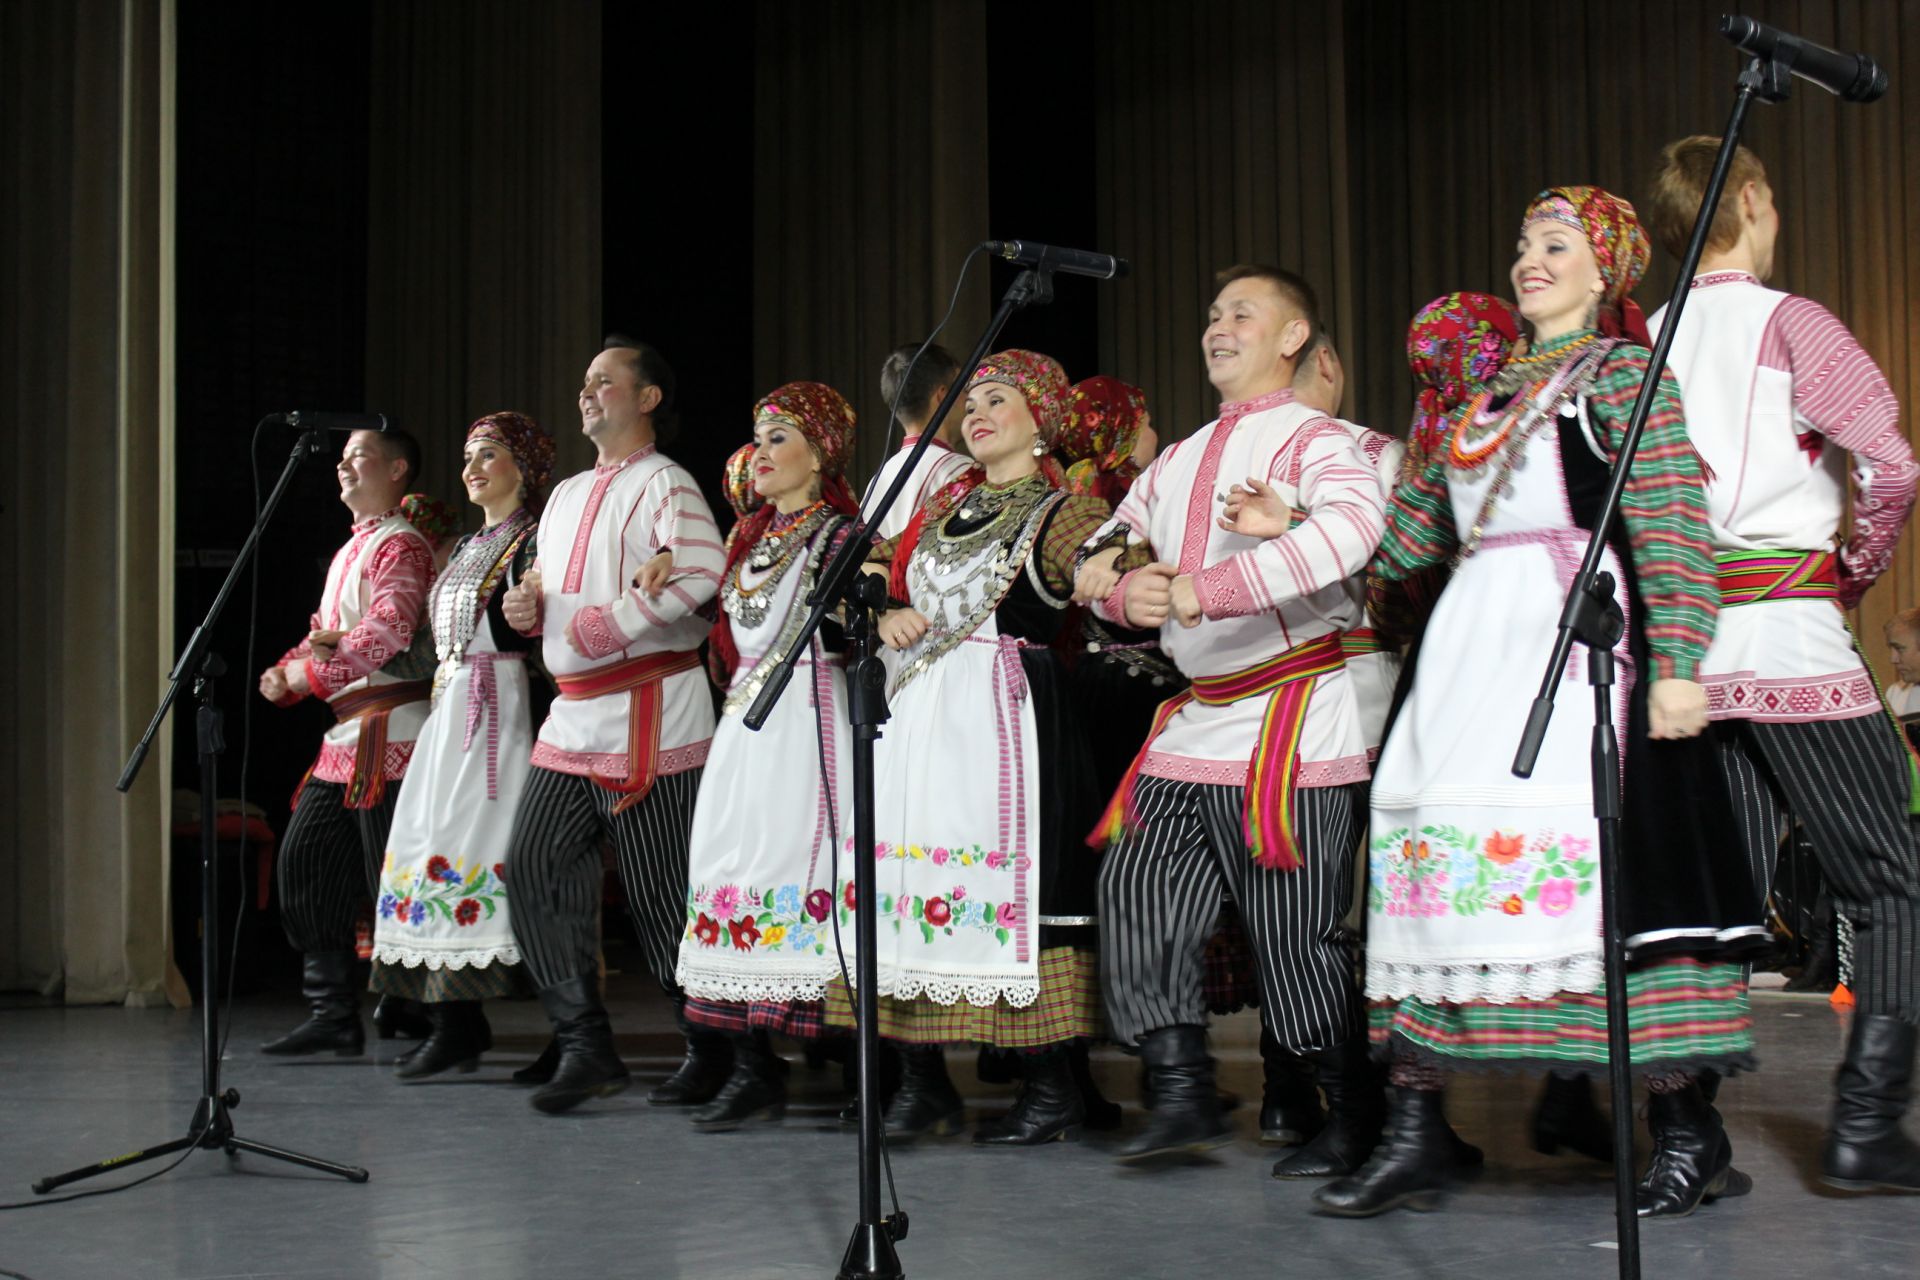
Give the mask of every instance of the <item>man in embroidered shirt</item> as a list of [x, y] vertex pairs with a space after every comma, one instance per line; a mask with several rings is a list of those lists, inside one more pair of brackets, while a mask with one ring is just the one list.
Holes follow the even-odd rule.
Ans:
[[350, 539], [335, 554], [309, 635], [260, 676], [259, 692], [276, 706], [289, 706], [310, 695], [325, 700], [337, 718], [294, 802], [294, 812], [281, 849], [277, 876], [283, 921], [291, 942], [304, 956], [303, 991], [311, 1016], [290, 1033], [261, 1047], [269, 1054], [360, 1053], [364, 1045], [355, 972], [355, 926], [360, 903], [375, 895], [397, 791], [428, 710], [429, 681], [405, 667], [433, 574], [433, 552], [399, 509], [419, 466], [418, 445], [402, 431], [350, 434], [337, 469], [342, 501], [355, 517]]
[[952, 447], [959, 429], [959, 415], [953, 414], [937, 425], [929, 421], [960, 372], [956, 359], [940, 345], [932, 345], [913, 363], [918, 343], [895, 348], [884, 364], [881, 376], [881, 394], [888, 407], [899, 401], [899, 420], [905, 436], [898, 451], [884, 461], [866, 490], [862, 513], [870, 517], [921, 436], [931, 429], [936, 434], [900, 494], [875, 531], [878, 541], [898, 537], [928, 498], [966, 472], [972, 461]]
[[[1331, 1121], [1312, 1142], [1275, 1168], [1281, 1176], [1322, 1176], [1356, 1169], [1378, 1137], [1382, 1102], [1377, 1074], [1370, 1068], [1354, 973], [1354, 941], [1342, 922], [1352, 903], [1354, 862], [1365, 816], [1367, 745], [1341, 649], [1341, 634], [1362, 620], [1347, 580], [1364, 568], [1384, 529], [1384, 496], [1373, 464], [1347, 428], [1296, 401], [1290, 386], [1317, 313], [1311, 289], [1294, 274], [1267, 266], [1223, 271], [1201, 347], [1223, 410], [1216, 421], [1158, 455], [1091, 546], [1119, 547], [1120, 584], [1094, 607], [1112, 622], [1159, 629], [1162, 649], [1194, 682], [1193, 699], [1168, 702], [1097, 835], [1114, 839], [1101, 873], [1102, 970], [1114, 1039], [1142, 1052], [1157, 1103], [1148, 1130], [1122, 1150], [1121, 1159], [1141, 1160], [1206, 1148], [1226, 1140], [1205, 1039], [1201, 956], [1223, 891], [1235, 897], [1259, 968], [1263, 1011], [1281, 1047], [1309, 1056], [1331, 1103]], [[1252, 538], [1221, 523], [1225, 491], [1247, 478], [1267, 486], [1305, 518], [1280, 537]]]
[[[694, 801], [714, 726], [713, 706], [698, 658], [725, 560], [714, 518], [691, 474], [656, 451], [656, 437], [670, 422], [675, 381], [665, 361], [648, 345], [614, 334], [589, 366], [579, 398], [584, 433], [597, 447], [598, 465], [557, 485], [541, 517], [536, 569], [502, 600], [509, 625], [543, 637], [543, 656], [560, 689], [532, 751], [532, 773], [515, 819], [504, 868], [514, 899], [514, 931], [555, 1031], [555, 1044], [520, 1080], [545, 1084], [531, 1099], [535, 1108], [555, 1113], [628, 1085], [597, 986], [602, 843], [612, 840], [632, 917], [654, 975], [670, 993], [685, 917], [689, 841]], [[725, 1035], [689, 1031], [687, 1058], [678, 1072], [648, 1097], [655, 1104], [690, 1105], [709, 1100], [731, 1069]], [[635, 571], [663, 551], [672, 555], [671, 575], [662, 587], [636, 588]]]
[[[1831, 1185], [1920, 1191], [1920, 1151], [1898, 1128], [1910, 1091], [1920, 1010], [1920, 875], [1910, 803], [1910, 760], [1848, 632], [1844, 615], [1888, 566], [1914, 501], [1917, 470], [1888, 381], [1842, 323], [1816, 302], [1766, 288], [1780, 223], [1762, 165], [1745, 147], [1738, 149], [1668, 361], [1685, 397], [1690, 438], [1711, 471], [1707, 494], [1723, 593], [1718, 627], [1702, 667], [1711, 718], [1748, 840], [1758, 886], [1770, 884], [1784, 806], [1803, 821], [1841, 911], [1856, 924], [1856, 1013], [1837, 1089], [1823, 1172]], [[1667, 147], [1648, 220], [1671, 254], [1684, 252], [1721, 140], [1694, 136]], [[1853, 521], [1841, 536], [1849, 488]]]

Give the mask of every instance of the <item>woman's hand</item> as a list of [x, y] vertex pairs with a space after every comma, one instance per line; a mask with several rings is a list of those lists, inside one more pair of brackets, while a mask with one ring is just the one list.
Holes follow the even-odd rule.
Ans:
[[339, 640], [344, 636], [345, 631], [336, 629], [317, 629], [309, 633], [308, 641], [311, 655], [313, 660], [324, 663], [333, 661]]
[[1272, 538], [1288, 532], [1293, 510], [1269, 483], [1249, 475], [1244, 485], [1235, 484], [1226, 497], [1223, 513], [1216, 521], [1218, 527], [1226, 531], [1257, 538]]
[[1121, 547], [1113, 547], [1086, 558], [1075, 576], [1073, 598], [1076, 603], [1091, 604], [1107, 599], [1118, 585], [1120, 578], [1116, 565], [1121, 553]]
[[667, 584], [671, 576], [674, 560], [671, 552], [663, 550], [643, 565], [634, 575], [633, 585], [651, 598], [658, 596]]
[[503, 615], [508, 625], [523, 634], [531, 634], [539, 628], [542, 602], [542, 579], [538, 569], [529, 572], [526, 577], [509, 589], [502, 598]]
[[1668, 678], [1655, 680], [1649, 690], [1649, 732], [1652, 739], [1678, 739], [1694, 737], [1704, 731], [1708, 722], [1706, 693], [1702, 685], [1690, 680]]
[[919, 640], [927, 632], [929, 625], [928, 620], [916, 610], [905, 606], [886, 611], [877, 622], [877, 631], [882, 641], [889, 647], [896, 650], [903, 650]]

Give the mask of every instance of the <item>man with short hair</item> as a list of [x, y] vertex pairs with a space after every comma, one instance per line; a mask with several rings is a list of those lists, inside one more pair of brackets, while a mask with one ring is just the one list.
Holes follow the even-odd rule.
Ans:
[[[1784, 808], [1802, 821], [1840, 910], [1855, 924], [1855, 1016], [1839, 1076], [1822, 1172], [1828, 1185], [1920, 1192], [1920, 1150], [1899, 1129], [1911, 1093], [1920, 1003], [1920, 868], [1910, 812], [1910, 762], [1846, 626], [1844, 615], [1888, 566], [1913, 505], [1919, 469], [1899, 425], [1899, 405], [1881, 370], [1840, 321], [1816, 302], [1766, 288], [1780, 224], [1764, 169], [1751, 151], [1739, 147], [1668, 359], [1685, 399], [1689, 437], [1710, 471], [1707, 493], [1723, 597], [1717, 628], [1701, 668], [1713, 729], [1741, 816], [1758, 887], [1771, 883]], [[1721, 140], [1691, 136], [1666, 147], [1648, 221], [1671, 254], [1684, 252]], [[1654, 1110], [1649, 1123], [1685, 1134], [1700, 1125], [1700, 1116]], [[1850, 496], [1852, 524], [1841, 536]]]
[[411, 436], [396, 431], [351, 433], [336, 469], [341, 499], [355, 518], [350, 538], [335, 554], [308, 635], [259, 677], [259, 692], [276, 706], [290, 706], [311, 695], [327, 702], [336, 719], [294, 801], [294, 810], [279, 857], [278, 880], [283, 923], [292, 944], [303, 953], [303, 993], [309, 1004], [309, 1018], [291, 1032], [261, 1047], [269, 1055], [302, 1055], [328, 1050], [344, 1056], [360, 1053], [365, 1045], [355, 973], [355, 931], [360, 903], [375, 895], [398, 788], [429, 707], [430, 682], [405, 668], [434, 570], [433, 552], [399, 509], [418, 465], [419, 451]]
[[931, 430], [936, 434], [898, 497], [874, 532], [879, 540], [898, 537], [927, 499], [966, 472], [973, 462], [953, 447], [960, 423], [958, 415], [951, 414], [940, 424], [929, 421], [961, 371], [953, 355], [937, 344], [929, 346], [916, 363], [912, 361], [919, 344], [908, 344], [891, 351], [881, 371], [881, 397], [890, 408], [898, 401], [900, 423], [905, 435], [898, 451], [884, 461], [867, 488], [862, 512], [870, 517], [922, 435]]
[[[537, 1110], [559, 1112], [628, 1087], [599, 990], [598, 961], [602, 843], [612, 840], [633, 920], [652, 971], [666, 991], [678, 995], [674, 971], [684, 926], [690, 829], [699, 780], [714, 728], [714, 710], [699, 659], [725, 559], [716, 523], [692, 475], [657, 451], [656, 437], [671, 421], [674, 381], [666, 361], [648, 345], [615, 333], [589, 365], [579, 397], [583, 432], [597, 449], [597, 466], [556, 485], [540, 519], [536, 568], [503, 598], [504, 617], [519, 631], [543, 636], [543, 657], [560, 690], [533, 746], [531, 775], [519, 807], [504, 866], [514, 897], [514, 933], [556, 1034], [548, 1055], [517, 1079], [543, 1085], [530, 1099]], [[648, 1096], [655, 1105], [693, 1105], [710, 1100], [731, 1069], [726, 1036], [687, 1028], [687, 1057], [678, 1071]], [[672, 556], [671, 577], [647, 591], [633, 583], [639, 568], [664, 551]]]
[[[1353, 900], [1355, 858], [1365, 820], [1366, 742], [1340, 640], [1363, 616], [1347, 582], [1367, 565], [1384, 529], [1384, 499], [1374, 466], [1348, 429], [1296, 400], [1291, 385], [1318, 311], [1310, 287], [1288, 270], [1251, 265], [1222, 271], [1202, 343], [1210, 379], [1223, 404], [1218, 419], [1160, 454], [1090, 544], [1098, 556], [1119, 549], [1120, 583], [1093, 607], [1112, 623], [1159, 630], [1161, 650], [1194, 680], [1191, 694], [1168, 702], [1097, 833], [1113, 840], [1099, 878], [1103, 977], [1114, 1040], [1140, 1049], [1156, 1103], [1148, 1129], [1120, 1151], [1122, 1160], [1141, 1161], [1206, 1149], [1226, 1141], [1205, 1033], [1201, 958], [1224, 890], [1235, 899], [1258, 966], [1264, 1014], [1280, 1046], [1311, 1058], [1331, 1104], [1331, 1122], [1307, 1146], [1276, 1166], [1276, 1176], [1325, 1176], [1357, 1169], [1378, 1138], [1383, 1106], [1355, 983], [1354, 940], [1343, 922]], [[1245, 476], [1257, 479], [1306, 517], [1290, 532], [1266, 539], [1236, 532], [1221, 522], [1225, 490]]]

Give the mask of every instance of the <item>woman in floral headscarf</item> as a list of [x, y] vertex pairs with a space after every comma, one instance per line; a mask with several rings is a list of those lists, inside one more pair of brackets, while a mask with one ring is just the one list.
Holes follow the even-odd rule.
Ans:
[[740, 518], [728, 535], [718, 618], [709, 639], [710, 664], [725, 697], [693, 819], [685, 927], [677, 968], [689, 1028], [696, 1034], [725, 1034], [733, 1046], [733, 1071], [714, 1098], [690, 1117], [697, 1128], [714, 1133], [783, 1115], [786, 1069], [770, 1048], [769, 1032], [810, 1039], [823, 1033], [822, 1000], [827, 979], [839, 970], [828, 921], [834, 886], [833, 822], [845, 823], [843, 770], [848, 751], [845, 685], [837, 634], [816, 636], [798, 666], [800, 677], [757, 733], [741, 719], [792, 645], [809, 610], [808, 594], [856, 504], [844, 480], [857, 417], [843, 395], [819, 382], [794, 382], [776, 389], [754, 405], [752, 445], [734, 454], [727, 466], [727, 494]]
[[434, 675], [432, 711], [423, 727], [398, 801], [381, 876], [374, 937], [373, 989], [424, 1003], [432, 1024], [431, 1035], [400, 1061], [395, 1074], [409, 1081], [455, 1068], [470, 1072], [492, 1038], [479, 1001], [521, 988], [519, 961], [500, 865], [512, 819], [527, 777], [535, 721], [525, 660], [534, 643], [503, 622], [502, 597], [534, 564], [537, 510], [551, 475], [555, 447], [549, 433], [521, 413], [502, 412], [482, 417], [469, 428], [462, 477], [469, 499], [485, 512], [485, 528], [459, 541], [431, 588], [425, 608], [439, 665]]
[[[1099, 996], [1092, 949], [1093, 863], [1081, 838], [1099, 806], [1084, 739], [1070, 708], [1062, 659], [1055, 648], [1072, 591], [1074, 553], [1108, 516], [1108, 503], [1092, 495], [1063, 492], [1052, 446], [1068, 420], [1069, 385], [1055, 360], [1014, 349], [990, 356], [970, 375], [961, 437], [979, 468], [923, 507], [899, 539], [876, 546], [868, 570], [887, 575], [896, 606], [880, 619], [880, 637], [899, 653], [890, 720], [878, 747], [878, 847], [848, 854], [878, 859], [880, 1031], [900, 1050], [902, 1082], [885, 1115], [889, 1136], [952, 1132], [964, 1107], [945, 1070], [941, 1045], [965, 1041], [1024, 1051], [1022, 1092], [1011, 1114], [976, 1129], [979, 1144], [1030, 1145], [1064, 1137], [1085, 1120], [1085, 1102], [1072, 1072], [1070, 1045], [1099, 1033]], [[851, 866], [843, 861], [837, 912], [851, 940]]]
[[[1543, 191], [1525, 211], [1511, 278], [1519, 311], [1532, 329], [1532, 345], [1446, 419], [1420, 472], [1397, 489], [1373, 572], [1393, 581], [1450, 560], [1456, 565], [1428, 623], [1411, 688], [1385, 743], [1372, 785], [1367, 983], [1376, 1045], [1391, 1063], [1391, 1133], [1362, 1170], [1315, 1193], [1320, 1211], [1351, 1217], [1436, 1204], [1453, 1159], [1439, 1093], [1451, 1070], [1605, 1068], [1606, 1050], [1597, 838], [1588, 757], [1592, 711], [1582, 661], [1571, 664], [1533, 777], [1514, 779], [1508, 766], [1527, 719], [1533, 686], [1514, 675], [1549, 650], [1569, 579], [1581, 556], [1650, 353], [1618, 336], [1632, 324], [1627, 295], [1644, 272], [1649, 250], [1631, 205], [1593, 186]], [[1617, 646], [1616, 716], [1624, 763], [1622, 842], [1633, 1066], [1653, 1091], [1654, 1157], [1639, 1191], [1642, 1213], [1688, 1213], [1705, 1199], [1745, 1189], [1701, 1078], [1752, 1065], [1752, 1033], [1738, 956], [1763, 943], [1737, 856], [1717, 859], [1734, 818], [1705, 739], [1705, 696], [1695, 677], [1718, 607], [1699, 461], [1688, 444], [1675, 382], [1662, 375], [1605, 562], [1629, 628]]]

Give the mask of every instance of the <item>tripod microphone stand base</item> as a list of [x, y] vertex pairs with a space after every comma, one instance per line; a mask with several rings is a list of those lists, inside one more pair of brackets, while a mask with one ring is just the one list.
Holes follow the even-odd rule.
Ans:
[[902, 1280], [904, 1272], [893, 1244], [893, 1236], [890, 1222], [862, 1223], [855, 1228], [835, 1280]]
[[72, 1171], [36, 1180], [32, 1185], [33, 1192], [41, 1196], [67, 1184], [189, 1149], [224, 1150], [230, 1157], [249, 1152], [339, 1176], [355, 1183], [366, 1183], [371, 1177], [366, 1169], [333, 1162], [246, 1139], [236, 1134], [230, 1112], [240, 1101], [239, 1091], [229, 1088], [219, 1095], [199, 1099], [187, 1135], [149, 1148], [105, 1159]]

